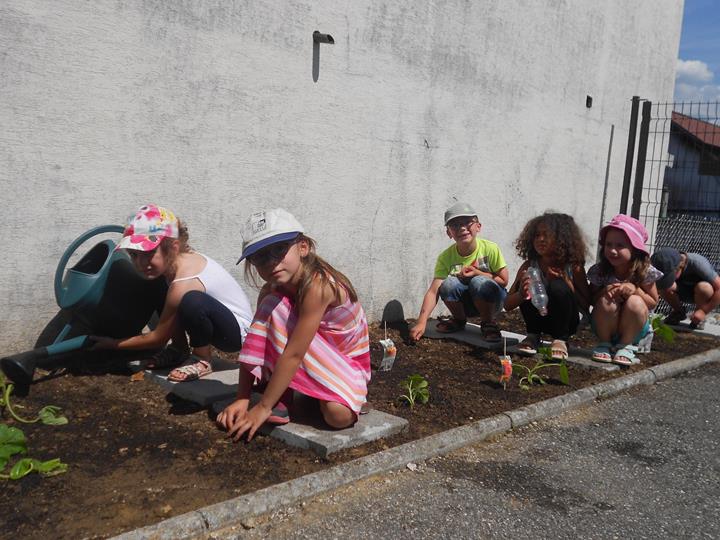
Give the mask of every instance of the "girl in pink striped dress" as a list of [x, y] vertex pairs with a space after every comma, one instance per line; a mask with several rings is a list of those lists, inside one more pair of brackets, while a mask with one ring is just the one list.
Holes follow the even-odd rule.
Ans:
[[[304, 228], [292, 215], [280, 208], [252, 214], [243, 231], [244, 245], [241, 260], [246, 259], [246, 275], [254, 278], [254, 271], [265, 281], [258, 299], [258, 307], [239, 357], [241, 365], [237, 399], [220, 413], [216, 421], [237, 441], [246, 433], [249, 441], [264, 422], [285, 423], [289, 421], [286, 404], [293, 390], [319, 400], [321, 413], [328, 426], [338, 429], [353, 426], [366, 399], [370, 370], [369, 339], [366, 318], [353, 287], [347, 277], [316, 255], [314, 241], [303, 234]], [[250, 396], [253, 384], [257, 378], [264, 383], [264, 391], [259, 402], [250, 408]]]

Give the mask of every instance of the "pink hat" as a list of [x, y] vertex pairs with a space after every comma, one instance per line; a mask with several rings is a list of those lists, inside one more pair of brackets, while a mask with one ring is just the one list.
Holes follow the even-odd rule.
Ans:
[[142, 251], [150, 251], [156, 248], [165, 237], [178, 238], [179, 234], [178, 220], [171, 211], [153, 204], [149, 204], [141, 207], [134, 216], [130, 217], [122, 238], [115, 249], [130, 249]]
[[618, 229], [624, 232], [630, 241], [633, 247], [649, 255], [649, 251], [645, 244], [648, 239], [648, 232], [641, 222], [634, 218], [623, 214], [618, 214], [611, 219], [600, 231], [600, 242], [603, 243], [608, 229], [613, 228]]

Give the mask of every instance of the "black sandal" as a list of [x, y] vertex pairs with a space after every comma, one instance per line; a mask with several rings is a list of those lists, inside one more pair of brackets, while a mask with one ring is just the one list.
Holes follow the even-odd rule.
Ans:
[[663, 322], [668, 325], [675, 326], [680, 324], [686, 317], [686, 312], [683, 310], [673, 310], [664, 320]]
[[481, 333], [483, 340], [484, 340], [490, 343], [496, 343], [502, 341], [502, 335], [498, 325], [494, 322], [490, 321], [481, 323]]
[[467, 324], [467, 320], [461, 320], [453, 318], [439, 321], [436, 326], [436, 331], [443, 334], [454, 333], [463, 330]]
[[171, 346], [169, 346], [162, 349], [156, 353], [146, 362], [145, 367], [148, 369], [156, 369], [173, 368], [178, 366], [190, 358], [190, 351], [182, 351]]
[[532, 334], [528, 334], [521, 342], [517, 344], [516, 349], [516, 353], [523, 356], [533, 356], [537, 353], [537, 349], [539, 342], [539, 335]]

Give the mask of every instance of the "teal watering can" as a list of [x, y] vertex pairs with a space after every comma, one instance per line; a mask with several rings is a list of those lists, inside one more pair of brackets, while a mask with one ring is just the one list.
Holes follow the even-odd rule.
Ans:
[[35, 367], [49, 367], [58, 362], [60, 356], [92, 345], [89, 334], [123, 338], [139, 334], [155, 313], [161, 311], [167, 289], [164, 279], [146, 280], [136, 269], [124, 250], [115, 250], [117, 244], [108, 238], [97, 243], [70, 268], [66, 268], [70, 259], [79, 247], [94, 236], [109, 233], [123, 233], [124, 227], [116, 225], [104, 225], [87, 231], [74, 240], [62, 255], [55, 273], [54, 289], [57, 305], [69, 315], [69, 320], [53, 340], [52, 344], [0, 359], [0, 366], [7, 376], [18, 384], [25, 385], [32, 382]]

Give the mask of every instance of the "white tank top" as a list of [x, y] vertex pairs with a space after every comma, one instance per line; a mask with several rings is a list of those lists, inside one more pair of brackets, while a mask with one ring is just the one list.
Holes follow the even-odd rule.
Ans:
[[199, 253], [206, 261], [205, 268], [198, 274], [193, 276], [175, 279], [172, 283], [197, 279], [204, 285], [207, 294], [220, 302], [232, 312], [238, 322], [243, 340], [252, 321], [253, 315], [249, 301], [245, 293], [238, 283], [224, 268], [211, 258]]

